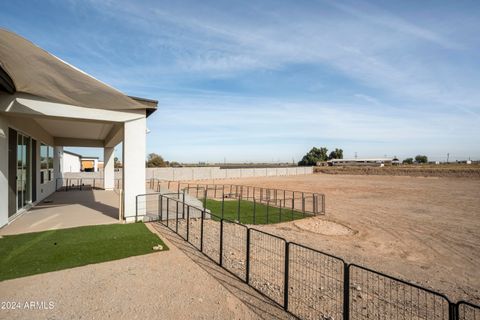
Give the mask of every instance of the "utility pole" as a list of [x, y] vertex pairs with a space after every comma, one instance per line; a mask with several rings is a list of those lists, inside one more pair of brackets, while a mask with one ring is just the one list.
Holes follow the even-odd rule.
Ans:
[[355, 159], [357, 159], [357, 152], [355, 152]]
[[451, 154], [447, 153], [447, 163], [449, 163], [449, 155]]

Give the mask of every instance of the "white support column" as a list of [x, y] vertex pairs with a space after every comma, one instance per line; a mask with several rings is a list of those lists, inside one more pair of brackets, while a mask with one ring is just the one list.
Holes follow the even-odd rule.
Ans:
[[8, 196], [9, 192], [8, 175], [8, 153], [9, 155], [8, 146], [8, 125], [5, 118], [0, 114], [0, 227], [8, 223]]
[[114, 147], [104, 147], [104, 172], [103, 170], [104, 188], [106, 190], [113, 190], [114, 188]]
[[134, 222], [138, 214], [138, 218], [142, 220], [145, 210], [145, 203], [140, 202], [138, 206], [138, 212], [136, 201], [137, 195], [144, 194], [146, 189], [145, 185], [146, 177], [145, 159], [146, 149], [146, 118], [144, 117], [139, 119], [126, 122], [124, 124], [123, 155], [123, 179], [124, 201], [124, 215], [126, 222]]
[[64, 170], [63, 165], [63, 146], [55, 146], [54, 149], [54, 164], [53, 162], [54, 168], [54, 177], [55, 179], [59, 179], [63, 178], [63, 174]]

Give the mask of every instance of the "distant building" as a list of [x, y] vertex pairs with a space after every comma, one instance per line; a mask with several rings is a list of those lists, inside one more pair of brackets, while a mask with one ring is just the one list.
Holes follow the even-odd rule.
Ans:
[[81, 166], [82, 168], [81, 161], [81, 155], [68, 151], [64, 150], [63, 153], [63, 157], [62, 162], [63, 160], [62, 171], [65, 172], [81, 172]]
[[[85, 157], [79, 154], [64, 150], [62, 160], [63, 161], [62, 172], [95, 172], [99, 171], [99, 164], [98, 157]], [[102, 169], [103, 167], [103, 161], [102, 163]]]
[[84, 172], [97, 172], [98, 170], [98, 157], [82, 157], [81, 160], [82, 168], [80, 169]]
[[373, 158], [369, 159], [332, 159], [327, 161], [328, 166], [387, 166], [399, 164], [399, 160], [395, 158], [394, 159], [390, 158]]

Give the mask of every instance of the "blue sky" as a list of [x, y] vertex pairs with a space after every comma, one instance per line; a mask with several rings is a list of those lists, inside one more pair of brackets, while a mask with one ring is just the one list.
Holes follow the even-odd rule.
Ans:
[[[169, 160], [188, 162], [259, 161], [297, 161], [313, 146], [341, 147], [346, 157], [397, 156], [402, 158], [422, 153], [435, 160], [455, 159], [480, 158], [480, 1], [170, 1], [169, 1], [2, 1], [0, 5], [0, 25], [20, 34], [64, 60], [128, 94], [159, 100], [159, 109], [148, 120], [147, 148]], [[97, 154], [97, 150], [81, 150], [82, 153]]]

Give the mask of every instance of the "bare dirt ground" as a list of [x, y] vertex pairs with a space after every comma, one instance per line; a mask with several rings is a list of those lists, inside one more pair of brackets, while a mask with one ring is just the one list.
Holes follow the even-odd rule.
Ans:
[[[258, 295], [249, 291], [247, 286], [206, 262], [206, 258], [198, 257], [192, 261], [194, 254], [184, 250], [179, 250], [177, 246], [184, 246], [183, 240], [179, 241], [178, 236], [172, 239], [178, 243], [169, 241], [168, 233], [166, 243], [170, 247], [169, 251], [150, 254], [26, 277], [0, 282], [0, 300], [2, 304], [0, 311], [0, 319], [263, 319], [268, 318], [289, 319], [287, 314]], [[6, 302], [18, 302], [20, 307], [13, 310], [7, 306]], [[189, 251], [195, 251], [191, 246]]]
[[311, 247], [343, 258], [348, 262], [360, 264], [396, 277], [413, 282], [447, 295], [452, 301], [463, 300], [480, 303], [480, 180], [465, 178], [341, 175], [316, 174], [303, 176], [269, 177], [227, 180], [215, 180], [215, 184], [230, 183], [322, 193], [326, 194], [326, 215], [295, 222], [264, 226], [260, 229], [285, 237], [288, 240], [307, 245]]
[[473, 164], [469, 165], [465, 164], [457, 164], [453, 163], [440, 165], [428, 164], [422, 164], [391, 166], [380, 167], [360, 166], [320, 166], [314, 168], [314, 172], [330, 174], [367, 175], [407, 176], [432, 177], [447, 177], [476, 178], [480, 178], [480, 164]]

